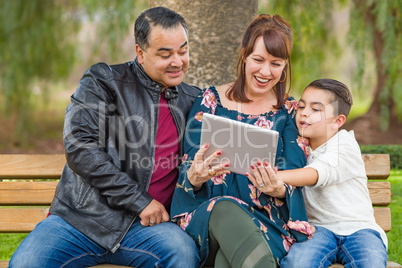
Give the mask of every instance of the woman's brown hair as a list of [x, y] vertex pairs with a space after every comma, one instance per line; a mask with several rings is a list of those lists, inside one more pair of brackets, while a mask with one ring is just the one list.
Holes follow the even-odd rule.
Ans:
[[245, 60], [253, 51], [256, 40], [259, 36], [263, 37], [266, 50], [270, 55], [287, 60], [287, 62], [282, 73], [280, 80], [273, 88], [277, 98], [277, 105], [273, 108], [280, 109], [284, 103], [287, 96], [286, 89], [286, 83], [289, 76], [289, 88], [288, 92], [290, 91], [292, 75], [291, 70], [290, 57], [293, 40], [292, 31], [288, 22], [278, 15], [271, 16], [266, 14], [261, 14], [250, 23], [246, 30], [242, 40], [241, 50], [239, 56], [237, 67], [237, 78], [234, 84], [226, 93], [226, 98], [240, 102], [250, 102], [251, 100], [247, 98], [245, 91], [245, 85], [246, 81], [245, 74]]

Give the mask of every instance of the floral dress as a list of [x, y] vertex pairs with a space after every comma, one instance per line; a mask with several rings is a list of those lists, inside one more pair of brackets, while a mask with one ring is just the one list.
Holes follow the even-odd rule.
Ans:
[[199, 150], [201, 124], [203, 113], [211, 113], [262, 127], [278, 131], [279, 139], [276, 160], [276, 165], [281, 169], [293, 169], [303, 167], [306, 163], [306, 157], [308, 145], [299, 137], [294, 118], [298, 102], [289, 97], [280, 110], [259, 115], [249, 115], [225, 108], [221, 105], [219, 95], [214, 86], [203, 90], [195, 101], [189, 115], [184, 143], [184, 151], [188, 156], [181, 165], [179, 177], [173, 197], [171, 209], [171, 216], [173, 221], [178, 223], [180, 227], [193, 237], [200, 251], [201, 265], [204, 264], [209, 252], [208, 245], [208, 226], [209, 218], [215, 204], [220, 201], [227, 200], [235, 203], [248, 213], [254, 222], [259, 228], [270, 247], [273, 254], [279, 266], [280, 261], [287, 253], [292, 243], [306, 240], [312, 236], [311, 227], [307, 220], [301, 188], [284, 185], [287, 187], [286, 198], [275, 198], [267, 195], [256, 189], [246, 176], [235, 173], [214, 177], [205, 183], [198, 192], [194, 192], [192, 186], [188, 180], [187, 173], [195, 154]]

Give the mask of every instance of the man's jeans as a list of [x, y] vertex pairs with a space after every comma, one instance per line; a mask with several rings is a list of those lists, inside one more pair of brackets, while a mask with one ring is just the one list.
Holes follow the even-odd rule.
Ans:
[[10, 260], [10, 268], [33, 268], [74, 267], [74, 268], [91, 266], [102, 263], [108, 263], [127, 266], [142, 267], [197, 267], [199, 262], [199, 257], [198, 250], [193, 239], [176, 225], [172, 223], [163, 223], [150, 227], [141, 226], [139, 216], [122, 241], [120, 247], [115, 253], [111, 253], [95, 243], [59, 217], [51, 214], [48, 218], [39, 223], [33, 231], [23, 241]]
[[334, 263], [341, 263], [347, 268], [351, 267], [378, 268], [385, 267], [388, 260], [386, 248], [378, 232], [371, 229], [363, 229], [347, 236], [340, 236], [336, 235], [327, 229], [322, 227], [315, 226], [316, 230], [312, 239], [304, 242], [296, 243], [292, 245], [288, 254], [281, 262], [281, 268], [291, 267], [306, 268], [310, 268], [327, 267]]

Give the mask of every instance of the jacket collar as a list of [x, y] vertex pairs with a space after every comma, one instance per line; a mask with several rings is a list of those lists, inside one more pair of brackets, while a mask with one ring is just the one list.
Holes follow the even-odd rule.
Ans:
[[[162, 90], [163, 85], [159, 83], [152, 80], [145, 71], [141, 65], [138, 61], [137, 56], [134, 61], [134, 63], [131, 67], [131, 68], [133, 72], [139, 79], [140, 83], [144, 85], [146, 88], [151, 90], [160, 94]], [[178, 91], [177, 86], [172, 87], [174, 88], [167, 88], [165, 94], [165, 98], [168, 100], [173, 99], [178, 97]]]

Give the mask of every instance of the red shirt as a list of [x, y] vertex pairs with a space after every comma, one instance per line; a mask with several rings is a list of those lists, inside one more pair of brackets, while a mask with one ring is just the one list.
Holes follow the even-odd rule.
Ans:
[[172, 115], [168, 106], [168, 103], [165, 97], [165, 93], [162, 91], [160, 98], [159, 109], [158, 126], [155, 147], [155, 162], [148, 193], [155, 199], [162, 204], [169, 210], [172, 198], [172, 196], [177, 180], [179, 160], [179, 142], [177, 129]]

